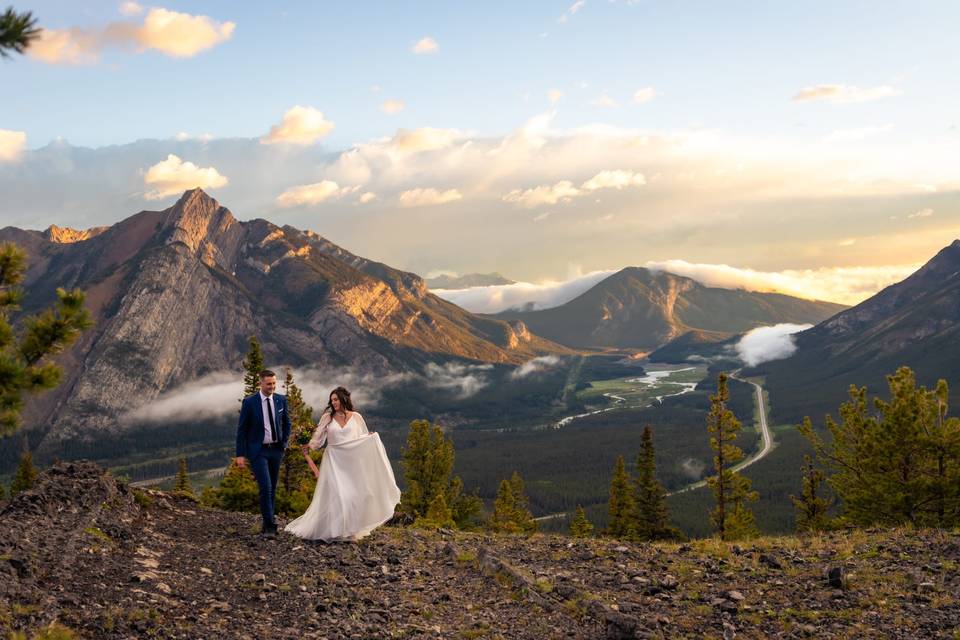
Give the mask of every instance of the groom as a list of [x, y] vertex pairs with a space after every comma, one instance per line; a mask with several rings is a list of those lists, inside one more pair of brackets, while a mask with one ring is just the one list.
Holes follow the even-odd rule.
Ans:
[[236, 438], [236, 465], [242, 468], [249, 462], [259, 487], [260, 508], [263, 521], [261, 534], [274, 535], [278, 532], [274, 514], [275, 495], [281, 463], [291, 429], [291, 425], [285, 396], [274, 393], [277, 385], [277, 376], [273, 371], [264, 370], [259, 373], [260, 388], [259, 392], [244, 399], [242, 403]]

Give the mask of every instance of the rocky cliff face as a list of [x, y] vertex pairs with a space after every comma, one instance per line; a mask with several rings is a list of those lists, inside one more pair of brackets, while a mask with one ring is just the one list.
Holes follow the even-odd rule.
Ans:
[[512, 536], [384, 526], [357, 544], [315, 544], [282, 533], [275, 541], [258, 537], [258, 516], [205, 509], [188, 499], [158, 492], [131, 490], [89, 463], [58, 464], [0, 511], [0, 633], [34, 632], [55, 623], [83, 638], [390, 638], [554, 638], [623, 640], [645, 638], [824, 638], [861, 637], [902, 639], [950, 637], [960, 628], [959, 575], [960, 535], [947, 531], [852, 531], [802, 538], [763, 538], [739, 544], [697, 539], [689, 543], [624, 544], [610, 539], [573, 539], [559, 535]]
[[354, 366], [374, 374], [418, 369], [429, 360], [459, 358], [516, 364], [539, 354], [565, 350], [532, 335], [519, 340], [509, 323], [475, 316], [428, 293], [421, 278], [351, 254], [317, 235], [286, 227], [280, 228], [264, 220], [238, 222], [227, 209], [199, 189], [187, 192], [170, 210], [142, 212], [88, 238], [70, 243], [54, 242], [42, 234], [8, 228], [0, 231], [0, 239], [18, 242], [28, 250], [30, 266], [25, 288], [32, 294], [24, 309], [28, 313], [51, 303], [56, 286], [85, 289], [96, 324], [61, 361], [67, 372], [62, 386], [30, 403], [25, 414], [28, 425], [43, 428], [51, 442], [71, 438], [87, 439], [123, 428], [119, 417], [139, 403], [149, 402], [168, 390], [209, 372], [237, 370], [251, 334], [260, 337], [267, 360], [301, 366]]
[[68, 244], [87, 240], [105, 231], [110, 227], [96, 227], [85, 230], [79, 230], [68, 228], [59, 227], [55, 225], [51, 225], [43, 234], [46, 239], [51, 242], [63, 244]]

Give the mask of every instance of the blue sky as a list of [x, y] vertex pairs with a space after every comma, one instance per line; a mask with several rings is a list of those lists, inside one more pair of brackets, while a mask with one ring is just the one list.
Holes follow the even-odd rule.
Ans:
[[[561, 2], [304, 2], [300, 3], [168, 2], [122, 8], [119, 2], [16, 2], [17, 10], [33, 10], [41, 26], [84, 48], [82, 61], [30, 56], [0, 63], [5, 85], [23, 87], [0, 100], [0, 189], [17, 191], [0, 206], [0, 222], [22, 226], [110, 224], [145, 207], [168, 206], [182, 180], [159, 192], [147, 184], [151, 169], [197, 181], [243, 218], [260, 217], [313, 229], [365, 255], [420, 272], [500, 270], [513, 278], [559, 280], [592, 271], [667, 259], [730, 266], [771, 275], [805, 272], [832, 278], [843, 269], [869, 268], [893, 278], [960, 235], [959, 172], [953, 166], [960, 147], [960, 86], [952, 79], [960, 53], [960, 5], [955, 2], [723, 2], [568, 0]], [[177, 58], [169, 48], [185, 31], [133, 35], [157, 11], [206, 24], [221, 35]], [[326, 122], [314, 140], [263, 145], [264, 137], [298, 104]], [[808, 278], [794, 287], [848, 301], [883, 279], [856, 289], [817, 289]], [[418, 55], [412, 47], [430, 37], [437, 49]], [[416, 144], [404, 146], [403, 132], [425, 132]], [[476, 226], [475, 242], [464, 248], [460, 235]], [[387, 238], [362, 232], [371, 224], [390, 231]], [[386, 100], [402, 101], [402, 110], [384, 113]], [[806, 89], [814, 99], [794, 99]]]

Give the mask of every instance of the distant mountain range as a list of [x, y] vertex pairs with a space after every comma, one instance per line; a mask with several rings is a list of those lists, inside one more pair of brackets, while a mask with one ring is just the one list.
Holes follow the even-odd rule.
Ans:
[[356, 366], [372, 374], [422, 369], [427, 362], [455, 359], [518, 364], [542, 354], [569, 352], [565, 348], [532, 335], [521, 322], [476, 316], [430, 293], [421, 277], [354, 255], [315, 234], [261, 220], [239, 222], [215, 200], [199, 189], [186, 192], [173, 207], [162, 211], [144, 211], [107, 228], [86, 231], [52, 228], [44, 232], [7, 228], [0, 230], [0, 241], [12, 241], [25, 248], [29, 256], [24, 314], [50, 305], [57, 286], [83, 288], [96, 323], [60, 360], [66, 370], [62, 385], [30, 402], [24, 415], [27, 425], [42, 425], [47, 437], [64, 440], [118, 429], [117, 417], [136, 403], [150, 402], [163, 392], [210, 372], [237, 370], [252, 334], [260, 337], [267, 362], [317, 366]]
[[806, 300], [785, 295], [708, 287], [690, 278], [644, 268], [628, 267], [610, 276], [576, 298], [560, 306], [544, 310], [524, 311], [509, 310], [490, 316], [499, 320], [521, 321], [537, 335], [573, 348], [622, 348], [654, 350], [681, 336], [692, 332], [690, 340], [708, 342], [719, 341], [760, 326], [782, 323], [817, 323], [843, 310], [845, 306], [828, 302]]
[[774, 419], [784, 422], [797, 422], [807, 415], [822, 423], [823, 414], [829, 412], [836, 416], [838, 405], [846, 399], [849, 385], [867, 386], [870, 394], [887, 394], [885, 377], [903, 365], [913, 367], [919, 382], [931, 388], [940, 377], [946, 379], [951, 386], [951, 398], [954, 409], [960, 405], [960, 240], [955, 240], [908, 278], [884, 289], [869, 299], [794, 337], [797, 350], [790, 358], [761, 364], [751, 372], [766, 375], [766, 386], [770, 393]]
[[516, 282], [506, 278], [497, 272], [487, 274], [472, 273], [459, 276], [443, 275], [433, 278], [426, 279], [427, 286], [431, 289], [460, 289], [485, 286], [506, 285], [513, 284]]

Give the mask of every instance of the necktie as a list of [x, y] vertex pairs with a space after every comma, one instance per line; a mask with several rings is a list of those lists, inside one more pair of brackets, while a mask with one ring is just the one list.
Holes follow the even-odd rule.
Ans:
[[273, 405], [271, 396], [266, 398], [269, 419], [270, 423], [272, 437], [274, 442], [276, 443], [280, 442], [280, 439], [277, 430], [273, 413], [272, 406]]

